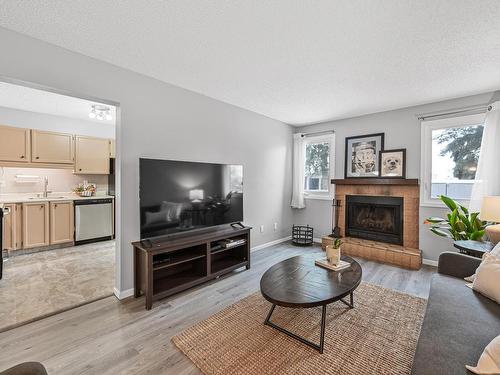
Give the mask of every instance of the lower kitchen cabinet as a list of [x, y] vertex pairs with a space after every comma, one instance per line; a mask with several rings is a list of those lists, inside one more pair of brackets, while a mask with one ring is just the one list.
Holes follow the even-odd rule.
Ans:
[[3, 235], [3, 249], [8, 250], [16, 250], [22, 248], [22, 204], [4, 204], [4, 210], [8, 210], [8, 214], [4, 216]]
[[50, 202], [50, 245], [72, 242], [74, 237], [74, 210], [72, 201], [59, 201], [55, 202]]
[[23, 210], [22, 209], [23, 223], [23, 248], [30, 248], [46, 246], [50, 245], [49, 226], [50, 226], [49, 219], [49, 202], [29, 202], [22, 204]]

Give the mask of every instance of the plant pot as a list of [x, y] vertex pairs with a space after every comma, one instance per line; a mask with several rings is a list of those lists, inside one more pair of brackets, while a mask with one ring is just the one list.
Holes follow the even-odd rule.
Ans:
[[337, 248], [335, 248], [332, 246], [327, 246], [326, 249], [326, 255], [328, 262], [332, 265], [338, 265], [340, 261], [341, 253], [341, 247]]

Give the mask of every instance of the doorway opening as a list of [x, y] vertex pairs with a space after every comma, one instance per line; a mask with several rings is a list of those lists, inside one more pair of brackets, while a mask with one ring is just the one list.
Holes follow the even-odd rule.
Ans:
[[0, 241], [2, 269], [0, 284], [0, 331], [4, 330], [113, 295], [117, 259], [116, 234], [117, 188], [116, 177], [119, 167], [116, 161], [116, 133], [118, 104], [107, 101], [70, 95], [53, 90], [14, 82], [0, 82], [0, 207], [3, 213]]

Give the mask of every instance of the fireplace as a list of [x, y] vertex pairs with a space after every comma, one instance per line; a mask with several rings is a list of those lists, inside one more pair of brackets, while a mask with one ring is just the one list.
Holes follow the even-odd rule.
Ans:
[[403, 245], [403, 197], [379, 196], [351, 195], [346, 195], [346, 215], [345, 222], [346, 226], [345, 230], [346, 236], [354, 237], [388, 243], [394, 244]]

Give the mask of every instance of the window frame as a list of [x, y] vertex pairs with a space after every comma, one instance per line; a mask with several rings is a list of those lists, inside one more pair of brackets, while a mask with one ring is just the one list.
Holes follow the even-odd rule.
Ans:
[[[432, 132], [435, 130], [472, 126], [484, 124], [486, 113], [483, 113], [449, 117], [433, 120], [421, 120], [421, 168], [420, 201], [420, 206], [429, 207], [436, 207], [441, 208], [445, 207], [444, 203], [438, 198], [431, 198], [432, 171]], [[470, 199], [454, 199], [464, 206], [468, 206]]]
[[[330, 182], [334, 175], [335, 161], [335, 133], [330, 133], [332, 134], [314, 135], [306, 136], [304, 142], [304, 157], [302, 162], [305, 166], [306, 151], [305, 150], [308, 144], [315, 143], [329, 143], [329, 158], [328, 187], [328, 191], [313, 191], [304, 189], [304, 199], [329, 200], [333, 200], [333, 191], [331, 182]], [[305, 173], [304, 178], [305, 180]]]

